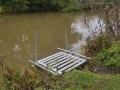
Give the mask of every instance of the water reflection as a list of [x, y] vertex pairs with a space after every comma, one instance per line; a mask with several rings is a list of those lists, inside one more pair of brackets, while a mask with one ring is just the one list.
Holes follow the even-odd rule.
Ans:
[[2, 39], [0, 39], [0, 43], [2, 43]]
[[19, 46], [20, 45], [15, 44], [14, 48], [13, 46], [13, 51], [17, 52], [22, 50], [21, 49]]
[[24, 35], [22, 35], [22, 40], [23, 42], [29, 39], [28, 38], [28, 37]]
[[[101, 19], [97, 16], [92, 16], [92, 17], [88, 19], [88, 17], [84, 17], [84, 15], [80, 15], [82, 16], [77, 17], [73, 23], [71, 25], [71, 32], [74, 33], [78, 33], [82, 35], [82, 37], [80, 41], [78, 38], [78, 41], [76, 43], [72, 44], [72, 47], [76, 49], [78, 49], [74, 52], [81, 53], [83, 54], [84, 52], [83, 46], [87, 45], [86, 44], [86, 39], [88, 36], [88, 35], [92, 37], [90, 38], [93, 38], [91, 34], [95, 33], [93, 34], [99, 34], [101, 29], [102, 28], [104, 28], [104, 24], [102, 19]], [[100, 23], [102, 25], [100, 28]], [[102, 29], [102, 31], [103, 30], [105, 29]]]

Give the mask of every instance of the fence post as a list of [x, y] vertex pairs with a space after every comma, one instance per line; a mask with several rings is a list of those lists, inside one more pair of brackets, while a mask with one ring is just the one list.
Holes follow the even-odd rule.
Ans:
[[68, 50], [68, 46], [67, 35], [67, 30], [65, 30], [65, 36], [66, 46], [66, 50]]
[[34, 54], [35, 58], [35, 64], [37, 60], [37, 47], [38, 39], [37, 30], [35, 33], [35, 50]]

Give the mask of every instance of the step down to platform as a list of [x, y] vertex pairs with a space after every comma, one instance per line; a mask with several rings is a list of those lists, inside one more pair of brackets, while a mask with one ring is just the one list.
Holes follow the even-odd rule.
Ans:
[[42, 59], [35, 62], [34, 62], [30, 60], [29, 61], [33, 63], [37, 66], [53, 74], [58, 74], [56, 75], [63, 74], [65, 72], [69, 71], [79, 66], [85, 62], [87, 62], [85, 61], [90, 59], [91, 58], [84, 56], [80, 55], [73, 52], [70, 52], [70, 51], [58, 48], [59, 49], [65, 51], [63, 52], [59, 52], [57, 53]]

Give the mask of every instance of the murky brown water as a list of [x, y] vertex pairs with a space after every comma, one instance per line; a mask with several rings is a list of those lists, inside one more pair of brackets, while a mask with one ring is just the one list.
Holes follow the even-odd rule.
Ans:
[[[30, 65], [30, 61], [29, 63], [28, 60], [34, 60], [34, 35], [35, 31], [38, 31], [38, 59], [41, 59], [47, 56], [55, 53], [58, 52], [57, 47], [59, 47], [65, 49], [65, 30], [68, 30], [68, 43], [69, 49], [75, 48], [78, 50], [75, 52], [79, 53], [83, 53], [85, 49], [79, 48], [83, 45], [85, 45], [85, 39], [88, 34], [89, 34], [88, 30], [84, 24], [83, 15], [82, 13], [77, 14], [67, 13], [69, 14], [63, 13], [35, 13], [33, 14], [26, 14], [14, 15], [10, 15], [0, 16], [0, 53], [2, 54], [6, 54], [6, 56], [5, 60], [9, 62], [13, 65], [22, 67], [20, 66]], [[92, 13], [85, 14], [89, 20], [89, 23], [91, 28], [95, 28], [95, 27], [97, 24], [98, 17]]]

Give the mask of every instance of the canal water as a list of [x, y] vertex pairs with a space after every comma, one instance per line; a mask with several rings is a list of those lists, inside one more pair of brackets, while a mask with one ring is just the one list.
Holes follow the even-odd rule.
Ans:
[[6, 56], [5, 61], [9, 62], [10, 64], [14, 66], [21, 67], [28, 65], [28, 66], [32, 64], [27, 60], [33, 60], [34, 62], [34, 34], [36, 30], [38, 33], [38, 59], [41, 59], [48, 56], [53, 54], [59, 51], [57, 48], [58, 47], [65, 49], [65, 30], [67, 30], [68, 34], [68, 48], [71, 49], [76, 49], [75, 52], [79, 54], [84, 54], [84, 50], [83, 46], [86, 44], [85, 40], [88, 35], [90, 35], [89, 30], [95, 30], [96, 26], [98, 26], [98, 22], [99, 18], [96, 14], [92, 13], [49, 13], [51, 12], [47, 13], [48, 12], [44, 13], [25, 14], [13, 15], [8, 15], [0, 16], [0, 54], [5, 54]]

